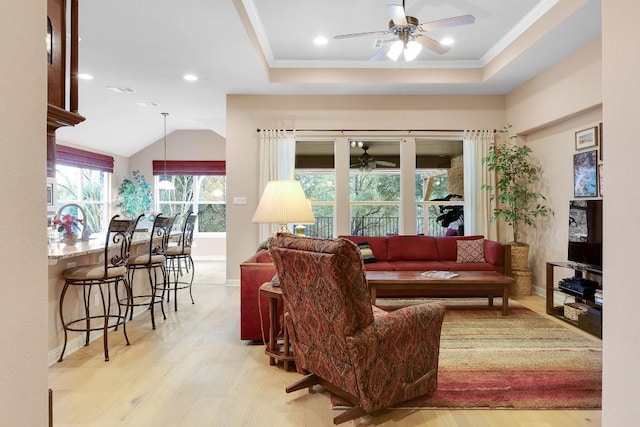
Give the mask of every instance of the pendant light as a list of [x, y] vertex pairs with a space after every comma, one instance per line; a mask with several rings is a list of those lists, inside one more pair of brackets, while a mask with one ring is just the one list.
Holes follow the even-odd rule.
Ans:
[[[167, 177], [166, 161], [167, 163], [167, 130], [166, 125], [168, 113], [165, 112], [160, 114], [162, 114], [164, 118], [164, 176]], [[165, 178], [158, 183], [158, 189], [165, 190], [174, 190], [175, 188], [173, 183], [170, 179]]]

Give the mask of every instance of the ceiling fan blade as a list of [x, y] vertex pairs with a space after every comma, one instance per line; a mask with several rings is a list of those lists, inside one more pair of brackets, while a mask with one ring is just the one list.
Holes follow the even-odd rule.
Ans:
[[379, 166], [391, 167], [395, 167], [396, 165], [395, 163], [386, 161], [375, 161], [375, 163]]
[[435, 52], [435, 53], [442, 54], [446, 53], [451, 49], [447, 46], [444, 46], [439, 42], [429, 37], [422, 35], [417, 35], [414, 39], [425, 47]]
[[407, 21], [404, 9], [402, 6], [393, 4], [387, 4], [386, 7], [389, 15], [394, 24], [400, 26], [407, 26]]
[[374, 55], [370, 57], [370, 61], [374, 61], [378, 60], [385, 59], [389, 50], [393, 43], [386, 43], [379, 49], [378, 49]]
[[370, 32], [363, 32], [357, 33], [343, 34], [334, 36], [334, 39], [341, 39], [357, 37], [364, 36], [379, 34], [383, 35], [384, 34], [388, 34], [388, 31], [374, 31]]
[[471, 24], [475, 23], [475, 16], [468, 14], [467, 15], [463, 15], [444, 19], [427, 22], [422, 24], [418, 27], [419, 31], [426, 32], [448, 27]]

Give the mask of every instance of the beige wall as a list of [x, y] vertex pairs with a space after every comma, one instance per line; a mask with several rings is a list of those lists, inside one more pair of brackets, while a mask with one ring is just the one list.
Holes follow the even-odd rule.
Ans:
[[[499, 128], [504, 124], [504, 97], [500, 96], [251, 96], [229, 95], [227, 99], [227, 152], [228, 202], [227, 229], [228, 233], [227, 256], [227, 278], [237, 280], [239, 276], [239, 264], [254, 252], [259, 243], [258, 227], [251, 222], [259, 198], [258, 179], [259, 146], [257, 128], [340, 129], [456, 129]], [[247, 197], [247, 204], [233, 204], [233, 197]]]
[[637, 400], [637, 392], [640, 388], [640, 341], [638, 337], [638, 326], [640, 322], [640, 313], [637, 302], [640, 297], [640, 289], [635, 268], [638, 262], [638, 242], [640, 238], [640, 227], [636, 224], [640, 214], [638, 163], [640, 156], [640, 144], [636, 135], [640, 134], [640, 80], [637, 75], [640, 68], [640, 57], [637, 52], [640, 41], [637, 18], [640, 14], [640, 3], [632, 0], [603, 0], [603, 117], [605, 140], [604, 162], [606, 171], [604, 213], [604, 262], [606, 298], [607, 307], [604, 319], [604, 353], [603, 426], [629, 426], [637, 424], [640, 417], [640, 407]]
[[3, 426], [43, 426], [47, 424], [47, 276], [46, 258], [47, 254], [46, 231], [46, 129], [47, 75], [42, 30], [46, 17], [46, 1], [37, 1], [3, 2], [0, 30], [1, 47], [3, 59], [0, 64], [0, 145], [2, 149], [0, 191], [3, 200], [4, 236], [0, 239], [1, 257], [0, 264], [3, 274], [3, 296], [0, 300], [0, 419]]
[[507, 122], [513, 125], [513, 132], [518, 133], [528, 133], [538, 128], [547, 126], [561, 120], [569, 118], [602, 103], [602, 73], [601, 40], [598, 39], [580, 50], [565, 60], [531, 80], [507, 95], [506, 99], [507, 111]]
[[[212, 131], [204, 130], [177, 130], [167, 135], [167, 160], [225, 160], [226, 154], [226, 139]], [[152, 165], [152, 160], [164, 160], [164, 137], [129, 158], [127, 174], [134, 170], [140, 170], [148, 182], [153, 184], [154, 179]], [[195, 236], [192, 254], [194, 258], [205, 259], [223, 259], [226, 255], [226, 236], [209, 237]], [[119, 177], [117, 181], [114, 175], [116, 194], [123, 177]]]
[[543, 168], [542, 192], [548, 199], [548, 206], [555, 212], [552, 217], [538, 220], [536, 228], [525, 229], [525, 241], [531, 244], [530, 265], [533, 271], [533, 285], [537, 292], [544, 295], [546, 261], [565, 261], [567, 256], [568, 201], [573, 199], [573, 156], [576, 152], [574, 138], [576, 131], [598, 125], [602, 120], [602, 74], [601, 41], [597, 40], [515, 90], [506, 97], [506, 114], [508, 122], [514, 124], [513, 132], [522, 136], [533, 150]]

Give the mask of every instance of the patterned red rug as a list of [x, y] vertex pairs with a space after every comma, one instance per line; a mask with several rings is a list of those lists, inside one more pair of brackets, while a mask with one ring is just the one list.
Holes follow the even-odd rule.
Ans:
[[[600, 339], [586, 337], [573, 330], [514, 303], [507, 318], [502, 316], [499, 311], [479, 308], [448, 309], [443, 323], [439, 364], [438, 389], [434, 394], [415, 399], [396, 406], [400, 408], [497, 408], [524, 409], [601, 409], [602, 348]], [[332, 402], [336, 408], [345, 406], [333, 397]]]

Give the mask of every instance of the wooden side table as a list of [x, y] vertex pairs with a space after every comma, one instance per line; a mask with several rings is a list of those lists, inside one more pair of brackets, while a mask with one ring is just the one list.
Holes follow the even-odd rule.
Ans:
[[291, 368], [293, 368], [294, 357], [290, 349], [289, 340], [286, 324], [283, 324], [283, 340], [282, 345], [278, 344], [277, 330], [278, 320], [278, 301], [282, 299], [282, 291], [280, 287], [272, 287], [270, 282], [266, 282], [259, 287], [260, 294], [266, 295], [269, 299], [269, 340], [265, 352], [269, 357], [269, 364], [273, 366], [282, 363], [283, 368], [288, 371]]

